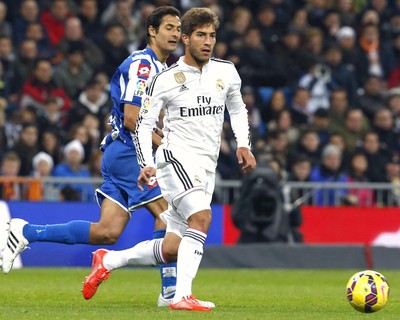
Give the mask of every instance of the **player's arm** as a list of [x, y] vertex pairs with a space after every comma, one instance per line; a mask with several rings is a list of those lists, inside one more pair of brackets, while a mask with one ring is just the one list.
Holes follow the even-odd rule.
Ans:
[[[124, 126], [129, 129], [133, 134], [136, 130], [138, 115], [139, 117], [140, 107], [130, 104], [125, 103], [124, 106]], [[161, 143], [162, 137], [158, 134], [161, 133], [162, 135], [162, 131], [156, 127], [155, 126], [155, 130], [153, 130], [152, 135], [152, 144], [158, 147]]]
[[241, 84], [241, 80], [235, 68], [232, 65], [233, 71], [233, 83], [227, 94], [227, 99], [226, 104], [231, 120], [231, 126], [237, 142], [237, 148], [236, 155], [243, 172], [246, 173], [253, 171], [256, 166], [256, 161], [254, 156], [251, 151], [250, 129], [247, 110], [242, 98], [240, 90]]
[[154, 129], [159, 118], [160, 112], [163, 106], [163, 93], [164, 95], [162, 81], [157, 81], [159, 76], [156, 76], [149, 89], [149, 101], [151, 102], [146, 104], [141, 108], [137, 122], [134, 141], [136, 149], [138, 162], [142, 169], [138, 179], [139, 182], [146, 185], [151, 177], [155, 176], [156, 171], [155, 170], [156, 166], [153, 159], [152, 148], [152, 136], [154, 133]]

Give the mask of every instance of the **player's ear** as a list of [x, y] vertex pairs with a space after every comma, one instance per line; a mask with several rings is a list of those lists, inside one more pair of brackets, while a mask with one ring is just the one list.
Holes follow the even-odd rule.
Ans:
[[186, 45], [188, 45], [189, 39], [189, 38], [186, 34], [182, 34], [182, 42]]
[[151, 37], [155, 37], [156, 33], [156, 31], [154, 27], [153, 26], [149, 26], [148, 31]]

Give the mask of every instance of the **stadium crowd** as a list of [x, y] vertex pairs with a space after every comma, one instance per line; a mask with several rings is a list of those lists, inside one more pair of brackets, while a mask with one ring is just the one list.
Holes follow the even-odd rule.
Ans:
[[[192, 6], [204, 6], [216, 11], [221, 21], [214, 57], [233, 61], [241, 77], [243, 98], [249, 112], [254, 152], [257, 158], [272, 164], [283, 178], [293, 181], [313, 181], [400, 182], [400, 1], [394, 0], [167, 0], [46, 0], [0, 0], [0, 151], [2, 176], [17, 176], [100, 177], [101, 153], [98, 146], [108, 130], [107, 121], [112, 104], [108, 88], [110, 79], [118, 66], [133, 50], [142, 49], [146, 44], [145, 20], [148, 15], [157, 6], [172, 5], [184, 12]], [[232, 131], [227, 122], [224, 128], [217, 174], [222, 179], [241, 179], [242, 175], [236, 159]], [[2, 199], [16, 200], [21, 197], [15, 188], [2, 184]], [[361, 205], [371, 197], [367, 192], [357, 195], [356, 203]], [[170, 57], [168, 64], [175, 62], [182, 53], [182, 47]], [[66, 198], [76, 199], [79, 194], [64, 189]]]

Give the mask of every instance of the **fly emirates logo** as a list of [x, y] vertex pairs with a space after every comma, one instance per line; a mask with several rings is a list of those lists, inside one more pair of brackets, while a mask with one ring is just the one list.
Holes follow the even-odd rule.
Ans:
[[201, 96], [197, 96], [197, 102], [199, 106], [197, 107], [181, 107], [180, 110], [180, 116], [183, 117], [193, 117], [209, 115], [215, 115], [223, 113], [224, 109], [224, 105], [211, 105], [211, 97]]

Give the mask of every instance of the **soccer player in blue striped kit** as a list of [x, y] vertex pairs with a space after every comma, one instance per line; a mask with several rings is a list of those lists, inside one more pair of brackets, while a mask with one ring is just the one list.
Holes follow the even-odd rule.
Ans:
[[[101, 209], [101, 216], [99, 222], [81, 221], [72, 221], [66, 224], [46, 225], [33, 225], [21, 219], [12, 219], [9, 224], [7, 243], [2, 253], [2, 270], [6, 275], [11, 269], [15, 258], [31, 243], [38, 241], [71, 244], [112, 244], [116, 242], [127, 224], [133, 211], [140, 207], [146, 207], [155, 218], [155, 225], [154, 238], [163, 238], [165, 234], [165, 225], [159, 216], [168, 209], [168, 205], [162, 196], [158, 185], [147, 185], [143, 193], [138, 187], [138, 178], [140, 170], [133, 141], [137, 118], [141, 107], [147, 104], [146, 90], [152, 78], [167, 67], [166, 62], [170, 54], [176, 50], [180, 37], [180, 13], [175, 7], [165, 6], [155, 9], [149, 16], [147, 22], [147, 38], [148, 46], [143, 50], [133, 52], [118, 68], [111, 80], [110, 86], [112, 98], [114, 102], [109, 122], [113, 129], [111, 133], [105, 137], [101, 145], [103, 151], [102, 168], [102, 174], [104, 181], [101, 187], [96, 190], [96, 197]], [[176, 263], [160, 265], [160, 269], [162, 281], [162, 290], [158, 300], [158, 307], [168, 306], [175, 293], [176, 277]], [[83, 293], [85, 299], [91, 299], [96, 292], [99, 283], [86, 282]], [[92, 267], [103, 273], [100, 263], [106, 250], [94, 252]], [[152, 136], [153, 146], [161, 145], [161, 137], [157, 135], [155, 130]], [[107, 272], [94, 280], [102, 282], [111, 275]]]

